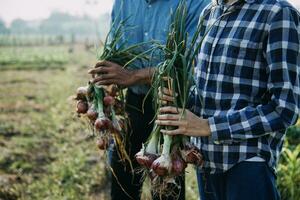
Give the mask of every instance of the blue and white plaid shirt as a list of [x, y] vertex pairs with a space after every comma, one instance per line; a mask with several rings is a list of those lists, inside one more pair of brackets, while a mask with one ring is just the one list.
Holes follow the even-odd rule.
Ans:
[[[230, 6], [225, 5], [222, 0], [217, 4], [213, 3], [202, 12], [202, 16], [205, 16], [202, 35], [212, 26], [205, 38], [198, 57], [198, 64], [196, 70], [196, 83], [198, 94], [195, 98], [194, 112], [201, 117], [208, 119], [212, 133], [212, 137], [204, 137], [192, 138], [193, 142], [200, 147], [205, 159], [203, 170], [210, 173], [218, 173], [226, 171], [238, 163], [257, 156], [263, 158], [274, 171], [282, 147], [286, 129], [297, 121], [300, 101], [299, 77], [300, 73], [300, 16], [296, 9], [286, 2], [274, 0], [241, 0]], [[218, 19], [223, 13], [228, 13], [219, 19]]]

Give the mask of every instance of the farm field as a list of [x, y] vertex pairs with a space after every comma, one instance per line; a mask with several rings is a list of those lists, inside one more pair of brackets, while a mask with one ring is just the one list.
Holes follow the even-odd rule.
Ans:
[[34, 69], [32, 70], [55, 69], [64, 69], [64, 65], [68, 63], [69, 59], [69, 55], [64, 46], [53, 46], [45, 48], [36, 47], [32, 47], [28, 50], [29, 47], [2, 47], [0, 53], [0, 62], [1, 70], [10, 69], [8, 70], [14, 69], [29, 70]]
[[[108, 170], [105, 166], [105, 155], [101, 155], [96, 146], [84, 121], [79, 119], [74, 112], [74, 106], [71, 97], [78, 86], [83, 85], [88, 78], [87, 71], [89, 66], [93, 66], [96, 61], [94, 54], [84, 50], [83, 46], [76, 46], [73, 53], [68, 53], [68, 46], [60, 46], [56, 47], [12, 47], [2, 47], [0, 51], [0, 169], [0, 199], [109, 199], [109, 183]], [[190, 167], [188, 178], [192, 184], [187, 185], [188, 199], [197, 199], [197, 195], [195, 195], [196, 183], [194, 176], [194, 170]], [[65, 61], [55, 67], [43, 64], [45, 57], [50, 54], [50, 62], [58, 57]], [[38, 59], [32, 61], [31, 66], [27, 61], [33, 56]], [[19, 57], [11, 52], [18, 51]], [[143, 198], [148, 199], [145, 193]], [[17, 68], [15, 63], [20, 63]]]
[[[69, 46], [65, 45], [60, 46], [30, 47], [0, 47], [0, 187], [0, 200], [13, 200], [17, 199], [28, 200], [39, 200], [43, 199], [54, 200], [76, 200], [80, 199], [87, 200], [109, 200], [110, 186], [109, 170], [106, 166], [106, 156], [99, 152], [84, 120], [78, 119], [74, 111], [74, 102], [70, 99], [77, 87], [84, 84], [88, 79], [87, 70], [96, 62], [95, 53], [85, 50], [84, 45], [75, 45], [71, 52]], [[300, 186], [300, 167], [299, 128], [293, 127], [288, 136], [290, 145], [285, 152], [280, 166], [279, 183], [285, 195], [286, 199], [297, 200]], [[194, 200], [198, 199], [196, 179], [194, 169], [190, 166], [187, 171], [186, 182], [186, 196], [188, 200]], [[143, 196], [144, 200], [150, 199], [145, 189]]]
[[[104, 162], [100, 161], [101, 157], [83, 122], [76, 117], [70, 97], [78, 85], [82, 84], [89, 77], [86, 76], [87, 65], [95, 62], [94, 56], [83, 51], [78, 46], [73, 54], [68, 54], [68, 47], [59, 47], [55, 49], [55, 55], [66, 56], [62, 59], [67, 59], [68, 63], [56, 69], [51, 67], [41, 70], [38, 64], [43, 61], [38, 60], [37, 65], [32, 65], [30, 71], [28, 68], [10, 69], [5, 66], [0, 65], [0, 149], [0, 199], [107, 199], [108, 191], [108, 184], [107, 170], [104, 166]], [[21, 48], [28, 54], [43, 55], [47, 56], [47, 52], [52, 52], [52, 47], [35, 48]], [[7, 51], [1, 48], [0, 52]]]

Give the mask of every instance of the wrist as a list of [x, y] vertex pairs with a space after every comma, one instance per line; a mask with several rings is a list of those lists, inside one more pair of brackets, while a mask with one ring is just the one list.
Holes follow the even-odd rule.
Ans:
[[137, 84], [139, 79], [138, 76], [137, 71], [139, 70], [129, 70], [128, 72], [129, 86], [135, 85]]
[[211, 136], [211, 131], [209, 125], [209, 123], [207, 119], [200, 118], [200, 121], [198, 129], [199, 131], [198, 135], [201, 137], [207, 137]]
[[152, 77], [154, 72], [154, 69], [152, 68], [142, 68], [144, 69], [132, 70], [130, 75], [132, 80], [133, 84], [146, 84], [150, 85], [152, 81]]
[[209, 121], [206, 119], [202, 119], [203, 123], [203, 126], [204, 136], [208, 136], [206, 137], [211, 136], [211, 132], [209, 124]]

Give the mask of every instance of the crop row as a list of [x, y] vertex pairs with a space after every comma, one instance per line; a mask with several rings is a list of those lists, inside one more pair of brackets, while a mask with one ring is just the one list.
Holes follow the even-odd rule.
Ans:
[[4, 69], [16, 67], [19, 68], [29, 68], [27, 67], [34, 68], [52, 66], [62, 66], [69, 62], [69, 54], [67, 48], [61, 47], [57, 47], [53, 48], [49, 47], [2, 47], [0, 50], [0, 69]]

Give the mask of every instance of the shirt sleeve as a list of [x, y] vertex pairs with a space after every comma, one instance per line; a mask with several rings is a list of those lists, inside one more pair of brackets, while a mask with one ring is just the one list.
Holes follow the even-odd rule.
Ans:
[[267, 43], [264, 52], [267, 65], [268, 78], [267, 83], [267, 90], [271, 97], [267, 103], [259, 105], [255, 107], [248, 106], [241, 110], [228, 113], [224, 116], [214, 116], [209, 118], [209, 123], [212, 134], [212, 139], [217, 142], [237, 141], [260, 137], [278, 131], [284, 131], [291, 125], [295, 124], [298, 117], [300, 97], [299, 93], [300, 41], [300, 27], [299, 23], [300, 19], [298, 12], [286, 7], [279, 10], [270, 21], [268, 28]]
[[109, 36], [109, 40], [111, 41], [113, 36], [115, 32], [116, 27], [118, 26], [121, 20], [120, 21], [121, 16], [120, 18], [122, 4], [120, 0], [115, 0], [113, 6], [111, 14], [111, 18], [110, 25], [111, 30]]

